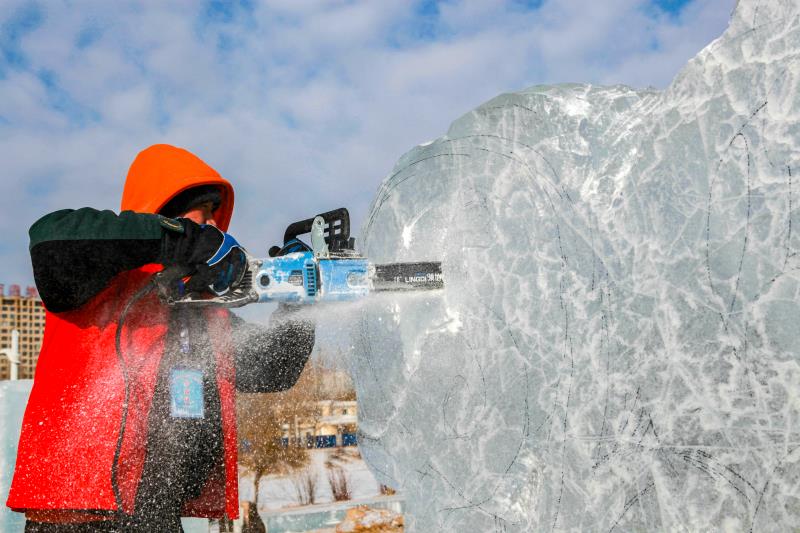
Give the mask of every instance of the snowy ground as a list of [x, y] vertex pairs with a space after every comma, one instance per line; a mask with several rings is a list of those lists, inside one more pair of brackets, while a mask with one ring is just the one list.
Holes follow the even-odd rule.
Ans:
[[[295, 487], [293, 476], [268, 476], [262, 479], [259, 489], [258, 510], [261, 517], [270, 532], [283, 533], [292, 533], [312, 531], [316, 533], [333, 531], [336, 525], [342, 521], [348, 508], [363, 504], [378, 509], [388, 509], [402, 514], [403, 498], [399, 495], [388, 496], [380, 494], [380, 486], [361, 457], [358, 448], [312, 450], [308, 468], [317, 481], [316, 497], [313, 505], [301, 505]], [[351, 494], [351, 500], [335, 502], [328, 478], [329, 465], [341, 468], [346, 474]], [[252, 477], [243, 472], [240, 476], [240, 500], [254, 501], [254, 485]]]
[[[331, 461], [342, 468], [348, 477], [352, 500], [372, 499], [380, 495], [380, 486], [360, 456], [357, 448], [345, 448], [343, 457], [338, 460], [331, 456], [335, 449], [326, 449], [312, 450], [310, 465], [317, 479], [317, 494], [315, 500], [315, 504], [326, 504], [334, 501], [327, 475], [328, 471], [326, 462]], [[262, 513], [300, 507], [294, 485], [291, 476], [268, 476], [262, 479], [259, 489], [258, 509]], [[253, 500], [254, 490], [252, 477], [243, 472], [240, 478], [240, 500]]]

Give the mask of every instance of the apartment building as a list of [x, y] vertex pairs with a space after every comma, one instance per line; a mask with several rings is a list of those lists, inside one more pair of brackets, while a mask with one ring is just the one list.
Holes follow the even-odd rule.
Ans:
[[312, 448], [324, 448], [357, 445], [356, 433], [357, 429], [357, 401], [348, 401], [323, 400], [317, 402], [317, 409], [315, 415], [302, 419], [298, 419], [292, 424], [283, 424], [283, 445], [300, 445]]
[[[44, 331], [45, 315], [45, 310], [37, 291], [34, 287], [27, 287], [23, 294], [19, 285], [10, 285], [7, 292], [4, 285], [0, 283], [0, 349], [10, 348], [12, 333], [15, 329], [19, 331], [19, 350], [20, 354], [19, 379], [28, 379], [33, 377]], [[7, 358], [0, 356], [0, 379], [10, 379], [10, 365]]]

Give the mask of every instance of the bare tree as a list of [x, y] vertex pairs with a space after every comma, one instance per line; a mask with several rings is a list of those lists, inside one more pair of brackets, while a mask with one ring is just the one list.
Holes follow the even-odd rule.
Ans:
[[317, 472], [311, 467], [296, 470], [292, 476], [291, 480], [294, 487], [299, 505], [310, 505], [314, 504], [316, 500], [317, 484], [318, 479]]
[[258, 503], [260, 482], [264, 476], [275, 474], [287, 475], [307, 465], [309, 458], [307, 443], [301, 438], [297, 438], [300, 424], [315, 426], [321, 416], [319, 404], [320, 400], [354, 398], [352, 387], [346, 383], [344, 387], [330, 376], [335, 370], [312, 362], [308, 362], [295, 386], [286, 391], [266, 394], [238, 394], [237, 399], [238, 430], [240, 442], [239, 462], [244, 469], [253, 475], [255, 487], [255, 507]]
[[327, 475], [332, 494], [335, 501], [345, 501], [351, 499], [349, 476], [343, 468], [337, 466], [329, 469]]
[[272, 474], [287, 474], [306, 465], [309, 457], [306, 447], [292, 442], [291, 434], [288, 441], [284, 440], [284, 428], [287, 424], [290, 428], [299, 421], [318, 418], [316, 398], [312, 388], [308, 384], [305, 369], [297, 384], [289, 390], [277, 393], [261, 394], [239, 394], [237, 398], [237, 408], [240, 455], [239, 463], [254, 476], [255, 492], [254, 506], [258, 504], [260, 482], [264, 476]]

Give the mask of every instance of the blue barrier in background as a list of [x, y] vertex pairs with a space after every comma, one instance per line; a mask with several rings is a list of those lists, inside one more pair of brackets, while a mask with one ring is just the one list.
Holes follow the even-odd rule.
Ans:
[[324, 435], [322, 436], [316, 436], [315, 448], [329, 448], [336, 447], [336, 435]]

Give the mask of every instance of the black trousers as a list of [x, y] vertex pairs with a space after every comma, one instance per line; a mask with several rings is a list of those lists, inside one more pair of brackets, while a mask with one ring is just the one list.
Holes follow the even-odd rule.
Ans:
[[38, 522], [27, 520], [25, 527], [25, 533], [82, 533], [101, 532], [116, 533], [121, 531], [118, 522], [114, 521], [103, 521], [67, 524], [55, 523]]
[[149, 533], [183, 533], [179, 516], [163, 517], [149, 516], [151, 517], [127, 517], [122, 520], [104, 520], [80, 523], [55, 523], [26, 521], [24, 533]]

